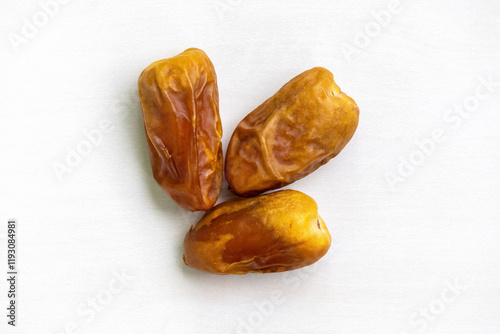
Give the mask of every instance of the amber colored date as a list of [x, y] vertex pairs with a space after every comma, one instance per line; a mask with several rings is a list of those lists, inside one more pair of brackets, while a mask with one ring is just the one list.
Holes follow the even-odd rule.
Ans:
[[331, 238], [324, 222], [317, 212], [318, 208], [316, 202], [310, 197], [298, 191], [290, 190], [285, 190], [252, 198], [222, 203], [209, 210], [202, 218], [187, 234], [184, 241], [184, 261], [186, 265], [202, 271], [214, 274], [236, 274], [280, 272], [299, 268], [312, 264], [325, 255], [331, 245]]
[[353, 136], [358, 124], [359, 108], [353, 100], [341, 91], [334, 81], [333, 74], [324, 68], [317, 67], [304, 72], [285, 84], [277, 93], [254, 110], [241, 121], [233, 133], [226, 154], [225, 175], [231, 190], [241, 196], [248, 197], [289, 184], [311, 173], [340, 153]]
[[216, 73], [212, 63], [203, 50], [191, 48], [174, 57], [154, 62], [143, 71], [138, 81], [139, 92], [150, 159], [154, 177], [164, 190], [181, 206], [189, 211], [206, 210], [214, 206], [220, 192], [222, 177], [222, 148], [221, 144], [222, 128], [219, 112], [219, 100]]

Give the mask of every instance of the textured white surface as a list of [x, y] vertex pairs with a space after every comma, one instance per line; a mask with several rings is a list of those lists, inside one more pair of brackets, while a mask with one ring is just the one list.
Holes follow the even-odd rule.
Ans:
[[[402, 1], [389, 23], [380, 30], [371, 12], [392, 9], [390, 1], [263, 1], [214, 0], [72, 1], [63, 5], [45, 23], [38, 1], [2, 1], [0, 5], [0, 201], [1, 235], [5, 237], [5, 219], [15, 217], [19, 222], [20, 270], [19, 330], [6, 329], [3, 310], [1, 333], [386, 333], [500, 333], [500, 85], [479, 89], [479, 107], [464, 118], [451, 109], [456, 105], [475, 102], [476, 87], [486, 80], [500, 81], [500, 3], [496, 1]], [[306, 178], [290, 186], [315, 198], [334, 239], [330, 252], [311, 269], [282, 274], [218, 277], [190, 270], [182, 263], [182, 242], [186, 231], [201, 216], [180, 210], [155, 184], [150, 170], [135, 83], [142, 69], [153, 61], [178, 54], [188, 47], [200, 47], [211, 57], [218, 75], [225, 148], [235, 126], [242, 118], [294, 76], [313, 66], [331, 69], [340, 88], [356, 100], [362, 113], [357, 134], [339, 157]], [[102, 127], [109, 130], [87, 156], [59, 180], [53, 168], [54, 163], [64, 163], [69, 150], [85, 149], [86, 132]], [[398, 171], [401, 159], [421, 159], [416, 142], [426, 140], [440, 129], [445, 138], [412, 172]], [[115, 271], [124, 271], [135, 277], [122, 292], [106, 293]], [[41, 28], [21, 43], [16, 51], [9, 39], [21, 36], [34, 15]], [[88, 299], [112, 297], [93, 318], [89, 312]], [[341, 48], [366, 44], [348, 60]], [[393, 190], [386, 178], [390, 175], [401, 177]], [[0, 298], [4, 310], [6, 285], [2, 278]], [[1, 239], [1, 262], [4, 269], [5, 239]], [[454, 293], [446, 286], [456, 281], [461, 287]], [[364, 39], [357, 33], [367, 28], [372, 36]]]

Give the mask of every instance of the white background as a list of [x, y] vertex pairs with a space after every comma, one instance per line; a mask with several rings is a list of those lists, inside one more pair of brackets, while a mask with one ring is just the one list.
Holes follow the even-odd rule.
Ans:
[[[500, 85], [500, 3], [496, 1], [403, 1], [383, 28], [371, 13], [389, 10], [390, 1], [269, 1], [211, 0], [75, 1], [58, 5], [58, 12], [46, 18], [38, 1], [1, 1], [0, 6], [0, 168], [1, 268], [5, 268], [6, 219], [15, 217], [19, 223], [19, 327], [15, 330], [5, 327], [6, 281], [1, 274], [1, 333], [402, 333], [500, 333]], [[352, 141], [338, 157], [314, 173], [290, 186], [315, 198], [334, 240], [328, 254], [313, 267], [286, 274], [213, 276], [183, 266], [182, 243], [185, 234], [201, 215], [181, 210], [154, 182], [150, 168], [135, 84], [141, 71], [151, 62], [176, 55], [191, 46], [205, 50], [214, 63], [218, 75], [225, 148], [237, 122], [297, 74], [316, 65], [331, 69], [341, 89], [356, 100], [361, 111], [359, 128]], [[53, 166], [65, 163], [69, 151], [87, 148], [85, 132], [94, 134], [104, 120], [111, 128], [91, 150], [59, 178]], [[111, 293], [108, 287], [117, 271], [136, 277], [121, 292]], [[429, 140], [437, 130], [445, 134], [442, 142], [427, 145], [426, 156], [416, 143]], [[81, 312], [93, 298], [105, 302], [93, 316]], [[454, 106], [467, 103], [472, 112], [457, 117]], [[493, 80], [496, 86], [478, 88], [483, 100], [474, 97], [481, 80]], [[34, 22], [40, 26], [35, 33], [24, 27]], [[349, 46], [358, 50], [348, 57], [343, 50]], [[401, 161], [413, 159], [410, 166], [403, 170]], [[388, 176], [399, 178], [391, 186]], [[454, 293], [446, 286], [458, 284]], [[229, 198], [224, 185], [222, 199]], [[366, 28], [371, 36], [362, 38]], [[269, 301], [280, 294], [279, 302]]]

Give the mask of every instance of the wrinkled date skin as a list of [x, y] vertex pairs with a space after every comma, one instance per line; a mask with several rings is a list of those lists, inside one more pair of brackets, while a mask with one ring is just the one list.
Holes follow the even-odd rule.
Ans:
[[154, 177], [164, 190], [182, 207], [190, 211], [205, 210], [213, 207], [220, 193], [222, 177], [222, 148], [221, 144], [222, 128], [219, 112], [219, 102], [217, 80], [214, 67], [207, 55], [202, 50], [191, 48], [174, 57], [154, 62], [143, 71], [138, 81], [139, 92], [150, 159]]
[[317, 67], [304, 72], [287, 83], [273, 96], [244, 118], [236, 128], [230, 141], [226, 155], [225, 175], [231, 190], [240, 196], [249, 197], [268, 190], [276, 189], [291, 183], [311, 173], [340, 153], [353, 136], [358, 124], [359, 116], [359, 108], [353, 100], [341, 91], [334, 81], [332, 73], [326, 69]]
[[310, 197], [298, 191], [290, 190], [285, 190], [247, 199], [226, 202], [216, 206], [205, 214], [195, 227], [191, 227], [184, 240], [184, 261], [186, 265], [204, 272], [215, 274], [238, 274], [279, 272], [296, 269], [312, 264], [325, 255], [331, 245], [331, 238], [324, 222], [317, 212], [318, 208], [316, 202]]

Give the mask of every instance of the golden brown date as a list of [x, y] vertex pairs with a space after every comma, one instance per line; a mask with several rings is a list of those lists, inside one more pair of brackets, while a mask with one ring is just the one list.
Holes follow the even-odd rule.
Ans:
[[202, 271], [214, 274], [237, 274], [278, 272], [300, 268], [312, 264], [325, 255], [331, 245], [331, 238], [324, 222], [317, 212], [318, 208], [316, 202], [310, 197], [298, 191], [290, 190], [284, 190], [247, 199], [226, 202], [218, 205], [207, 212], [196, 225], [189, 230], [184, 241], [184, 261], [186, 265]]
[[317, 67], [304, 72], [287, 83], [274, 95], [254, 110], [241, 121], [232, 135], [226, 154], [225, 174], [231, 190], [241, 196], [252, 196], [268, 190], [276, 189], [291, 183], [311, 173], [340, 153], [353, 136], [358, 124], [359, 108], [353, 100], [341, 91], [334, 81], [332, 73], [326, 69]]
[[220, 193], [222, 177], [222, 148], [221, 144], [222, 128], [219, 112], [219, 102], [217, 80], [215, 70], [209, 58], [202, 50], [191, 48], [174, 57], [154, 62], [143, 71], [138, 80], [139, 93], [144, 119], [144, 124], [154, 178], [169, 195], [181, 206], [189, 211], [206, 210], [213, 207]]

